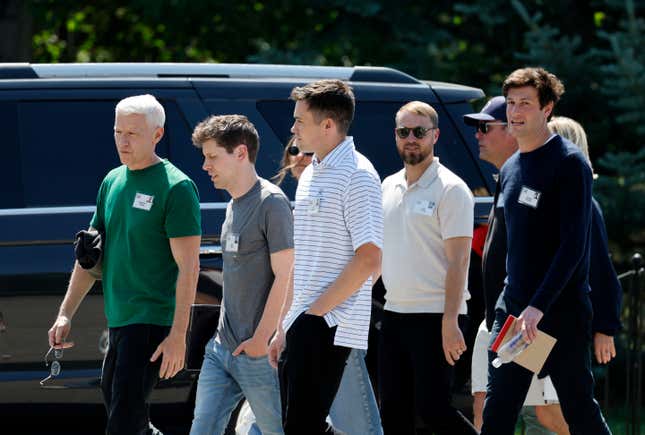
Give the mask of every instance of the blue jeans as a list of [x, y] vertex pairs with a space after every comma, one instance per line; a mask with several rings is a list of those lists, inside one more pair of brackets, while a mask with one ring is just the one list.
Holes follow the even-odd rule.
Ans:
[[208, 342], [198, 382], [194, 415], [190, 435], [223, 435], [233, 410], [242, 398], [246, 397], [256, 416], [258, 426], [264, 435], [282, 435], [281, 404], [277, 372], [270, 365], [266, 356], [255, 358], [242, 354], [236, 357], [217, 340], [213, 338]]
[[[330, 418], [335, 430], [348, 435], [383, 435], [379, 412], [365, 362], [366, 350], [352, 349], [347, 360], [340, 386], [330, 410]], [[238, 422], [237, 431], [249, 435], [261, 435], [261, 431], [254, 422], [252, 415], [242, 412]]]
[[379, 411], [365, 362], [366, 351], [358, 349], [352, 349], [347, 360], [340, 386], [330, 410], [330, 418], [334, 428], [348, 435], [383, 435]]

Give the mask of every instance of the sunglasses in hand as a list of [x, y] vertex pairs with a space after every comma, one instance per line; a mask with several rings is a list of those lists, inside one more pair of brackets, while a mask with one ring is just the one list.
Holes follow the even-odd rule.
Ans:
[[[61, 371], [61, 365], [59, 361], [63, 358], [63, 349], [55, 349], [54, 347], [50, 347], [44, 357], [45, 361], [45, 366], [50, 368], [50, 372], [47, 377], [40, 381], [40, 386], [45, 386], [46, 383], [59, 375]], [[48, 359], [50, 354], [54, 353], [53, 354], [53, 359], [50, 365]]]

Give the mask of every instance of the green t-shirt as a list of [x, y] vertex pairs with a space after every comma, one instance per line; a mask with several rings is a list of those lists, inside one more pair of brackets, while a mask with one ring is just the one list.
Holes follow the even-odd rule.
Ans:
[[110, 328], [140, 323], [170, 326], [173, 319], [175, 304], [175, 293], [178, 269], [171, 252], [169, 238], [201, 235], [201, 219], [198, 192], [193, 181], [168, 161], [164, 160], [143, 170], [130, 170], [124, 165], [110, 171], [101, 184], [97, 197], [97, 209], [91, 221], [91, 226], [105, 232], [102, 274], [106, 317]]

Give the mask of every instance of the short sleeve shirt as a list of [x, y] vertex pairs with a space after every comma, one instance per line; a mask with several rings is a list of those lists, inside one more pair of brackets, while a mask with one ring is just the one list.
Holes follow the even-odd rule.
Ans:
[[[463, 181], [440, 163], [435, 156], [433, 161], [416, 183], [408, 186], [405, 176], [405, 169], [385, 179], [382, 185], [385, 233], [382, 266], [383, 281], [387, 290], [385, 310], [403, 313], [443, 313], [445, 302], [445, 281], [447, 269], [447, 260], [444, 249], [444, 240], [457, 237], [472, 237], [473, 227], [474, 204], [471, 192]], [[470, 296], [465, 286], [459, 313], [466, 314], [466, 301]]]
[[182, 172], [168, 161], [164, 160], [154, 165], [140, 170], [130, 170], [124, 165], [110, 171], [103, 181], [97, 197], [97, 208], [90, 225], [105, 233], [104, 252], [102, 264], [102, 275], [106, 316], [110, 327], [118, 327], [136, 323], [143, 323], [167, 326], [172, 324], [175, 306], [175, 294], [178, 269], [171, 251], [169, 238], [201, 235], [201, 219], [198, 193], [195, 184]]
[[[335, 281], [355, 255], [355, 251], [364, 244], [371, 243], [381, 249], [383, 227], [380, 182], [379, 176], [369, 160], [355, 150], [353, 138], [348, 137], [321, 161], [314, 157], [313, 163], [305, 169], [298, 184], [294, 214], [294, 237], [295, 253], [294, 292], [292, 305], [284, 320], [285, 330]], [[324, 316], [329, 327], [337, 326], [334, 341], [335, 345], [362, 349], [366, 349], [371, 309], [371, 276], [360, 287], [356, 292]]]
[[293, 219], [290, 202], [280, 188], [263, 179], [259, 179], [247, 193], [229, 202], [221, 233], [223, 256], [223, 298], [218, 329], [219, 341], [232, 352], [243, 341], [252, 337], [261, 319], [274, 279], [270, 255], [283, 250], [293, 248]]

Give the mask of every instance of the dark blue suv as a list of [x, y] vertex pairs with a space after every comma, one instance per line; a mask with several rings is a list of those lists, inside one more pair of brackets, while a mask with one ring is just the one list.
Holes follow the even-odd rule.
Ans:
[[[201, 196], [203, 230], [202, 269], [199, 290], [203, 296], [217, 299], [221, 280], [219, 233], [227, 201], [226, 192], [215, 190], [201, 167], [201, 153], [190, 144], [192, 128], [210, 114], [244, 113], [256, 126], [262, 141], [256, 166], [260, 175], [268, 179], [276, 173], [292, 122], [293, 104], [288, 98], [292, 88], [323, 77], [349, 81], [356, 95], [356, 112], [351, 131], [359, 150], [371, 160], [382, 178], [399, 170], [402, 165], [393, 143], [394, 114], [401, 105], [414, 99], [430, 103], [439, 113], [441, 134], [435, 152], [447, 166], [464, 179], [473, 190], [493, 191], [492, 167], [479, 160], [474, 134], [463, 126], [462, 114], [472, 112], [471, 101], [483, 97], [482, 90], [459, 85], [419, 80], [394, 69], [371, 67], [337, 67], [213, 64], [0, 64], [0, 123], [2, 158], [0, 173], [0, 418], [5, 426], [12, 417], [48, 410], [57, 416], [61, 409], [102, 410], [98, 380], [107, 338], [100, 281], [88, 294], [74, 319], [72, 333], [76, 346], [64, 352], [61, 375], [46, 389], [37, 382], [48, 374], [43, 357], [48, 348], [46, 335], [65, 292], [73, 261], [72, 236], [89, 225], [99, 184], [108, 171], [119, 164], [112, 133], [115, 104], [124, 97], [146, 93], [154, 94], [164, 105], [167, 117], [165, 135], [156, 150], [195, 180]], [[189, 417], [196, 373], [182, 373], [173, 380], [162, 382], [154, 394], [153, 414], [167, 405], [183, 405]], [[485, 217], [490, 207], [490, 197], [478, 198], [475, 215]], [[293, 198], [295, 186], [288, 180], [283, 189]]]

